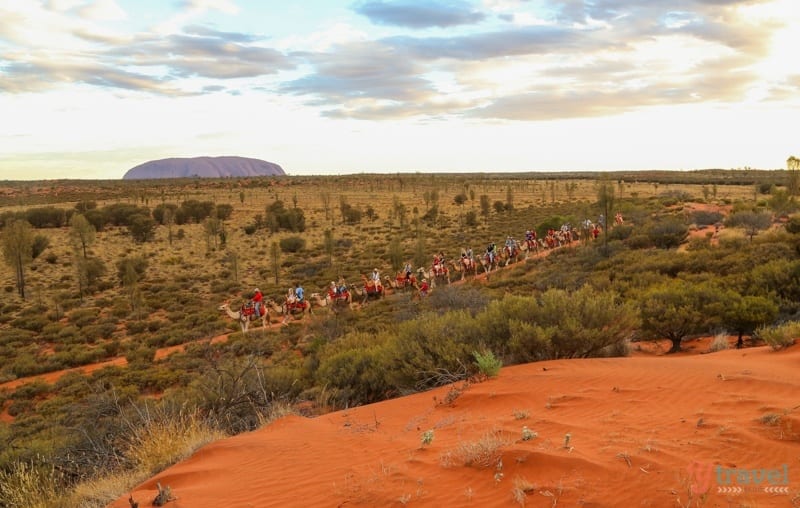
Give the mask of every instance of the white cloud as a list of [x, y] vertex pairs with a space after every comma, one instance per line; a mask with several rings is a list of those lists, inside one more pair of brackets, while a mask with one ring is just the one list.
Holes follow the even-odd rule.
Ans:
[[81, 7], [78, 11], [79, 15], [85, 19], [93, 21], [118, 21], [126, 18], [128, 14], [113, 0], [98, 0]]

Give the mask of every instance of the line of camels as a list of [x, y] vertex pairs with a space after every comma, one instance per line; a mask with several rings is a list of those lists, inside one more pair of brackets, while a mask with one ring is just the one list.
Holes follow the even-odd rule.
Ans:
[[232, 319], [239, 322], [242, 332], [247, 333], [250, 324], [260, 321], [263, 329], [267, 328], [275, 317], [284, 324], [297, 315], [299, 319], [307, 315], [313, 315], [313, 307], [328, 307], [334, 312], [353, 308], [353, 295], [359, 298], [359, 304], [363, 306], [373, 299], [379, 299], [385, 296], [387, 287], [395, 291], [411, 292], [411, 298], [418, 298], [424, 296], [420, 283], [424, 280], [429, 282], [430, 288], [451, 283], [450, 273], [461, 274], [460, 280], [464, 280], [467, 276], [477, 277], [480, 269], [488, 277], [491, 272], [523, 259], [527, 260], [531, 253], [537, 254], [540, 249], [557, 247], [571, 242], [575, 238], [563, 238], [555, 246], [541, 239], [527, 240], [519, 243], [517, 248], [502, 247], [496, 255], [491, 257], [485, 253], [473, 258], [463, 256], [429, 268], [420, 267], [407, 278], [405, 272], [399, 272], [394, 279], [387, 275], [383, 279], [384, 283], [377, 284], [362, 274], [362, 284], [349, 284], [344, 291], [335, 290], [335, 284], [324, 293], [312, 292], [304, 302], [291, 304], [285, 301], [281, 306], [274, 299], [266, 299], [262, 302], [258, 318], [253, 308], [242, 305], [239, 310], [232, 310], [228, 301], [222, 304], [218, 308]]

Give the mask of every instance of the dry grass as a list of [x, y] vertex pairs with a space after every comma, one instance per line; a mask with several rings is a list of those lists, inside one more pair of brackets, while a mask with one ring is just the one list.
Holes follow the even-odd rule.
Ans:
[[710, 352], [714, 352], [728, 349], [729, 347], [728, 337], [726, 332], [722, 332], [715, 335], [709, 347]]
[[461, 442], [455, 449], [447, 451], [441, 458], [441, 462], [444, 467], [450, 467], [457, 465], [480, 468], [496, 467], [500, 463], [502, 456], [502, 448], [510, 444], [510, 441], [501, 435], [500, 431], [492, 431], [486, 433], [477, 440]]
[[511, 491], [512, 497], [515, 502], [521, 506], [525, 507], [527, 500], [527, 495], [536, 490], [536, 485], [521, 477], [516, 477], [513, 483], [513, 487]]
[[126, 455], [134, 465], [135, 470], [145, 472], [152, 475], [177, 462], [189, 456], [200, 447], [208, 443], [226, 437], [223, 433], [214, 429], [195, 415], [180, 415], [162, 420], [150, 421], [145, 426], [134, 429]]

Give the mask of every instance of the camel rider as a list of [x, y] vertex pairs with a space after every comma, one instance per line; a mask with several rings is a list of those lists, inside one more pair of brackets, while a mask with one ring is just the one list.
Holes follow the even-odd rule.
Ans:
[[487, 248], [486, 253], [490, 263], [494, 263], [494, 260], [496, 252], [496, 245], [493, 241]]
[[286, 298], [286, 302], [291, 305], [295, 303], [296, 301], [295, 289], [290, 287], [287, 292]]
[[263, 300], [263, 295], [258, 288], [255, 288], [252, 296], [250, 300], [254, 306], [256, 319], [261, 317], [261, 307]]
[[304, 300], [304, 289], [300, 286], [299, 282], [295, 284], [295, 289], [294, 291], [296, 298], [298, 304], [303, 304]]
[[427, 296], [427, 294], [429, 290], [429, 284], [427, 279], [423, 279], [420, 285], [419, 290], [421, 296]]
[[339, 296], [340, 293], [339, 288], [334, 281], [331, 281], [330, 284], [329, 289], [329, 293], [331, 297], [335, 297]]
[[345, 294], [347, 290], [347, 286], [344, 277], [340, 275], [339, 279], [339, 283], [338, 294], [341, 295]]
[[534, 239], [534, 235], [532, 231], [530, 230], [526, 230], [525, 234], [525, 238], [526, 242], [532, 242]]
[[378, 268], [374, 268], [370, 278], [373, 284], [373, 287], [377, 289], [381, 284], [380, 275]]
[[412, 266], [410, 262], [406, 262], [404, 269], [405, 275], [405, 280], [408, 281], [411, 279], [412, 271]]

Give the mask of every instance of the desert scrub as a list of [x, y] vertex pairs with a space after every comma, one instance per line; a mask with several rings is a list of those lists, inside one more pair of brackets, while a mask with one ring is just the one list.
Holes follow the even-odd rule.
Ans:
[[16, 462], [6, 469], [0, 471], [0, 506], [9, 507], [17, 507], [46, 508], [58, 506], [58, 501], [65, 482], [53, 465], [34, 464], [30, 462]]
[[794, 321], [790, 321], [780, 325], [760, 328], [756, 330], [755, 335], [771, 346], [773, 350], [777, 350], [791, 346], [800, 335], [800, 322]]
[[492, 431], [485, 434], [475, 441], [465, 441], [460, 443], [456, 448], [445, 453], [441, 458], [441, 462], [444, 467], [451, 467], [455, 465], [462, 465], [470, 467], [483, 468], [491, 467], [495, 466], [502, 457], [502, 448], [510, 443], [497, 431]]
[[502, 364], [501, 360], [495, 357], [494, 353], [490, 350], [486, 350], [479, 352], [472, 352], [480, 373], [488, 377], [496, 377], [499, 373]]
[[521, 436], [522, 441], [529, 441], [538, 437], [538, 434], [534, 431], [530, 430], [527, 426], [523, 426]]

